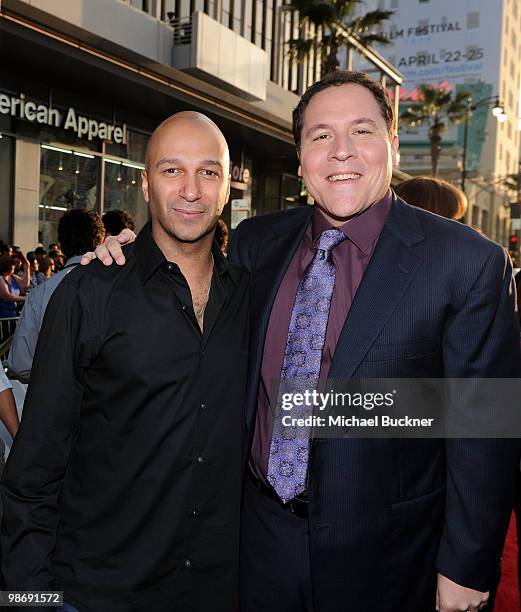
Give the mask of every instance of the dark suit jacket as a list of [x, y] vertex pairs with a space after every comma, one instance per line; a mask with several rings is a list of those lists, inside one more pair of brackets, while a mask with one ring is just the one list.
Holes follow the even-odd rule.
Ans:
[[[434, 609], [436, 569], [460, 584], [484, 591], [492, 586], [499, 562], [511, 505], [512, 482], [520, 456], [519, 441], [486, 439], [376, 439], [314, 440], [310, 460], [310, 533], [313, 585], [319, 611], [423, 612]], [[491, 377], [516, 378], [521, 374], [518, 322], [511, 282], [511, 266], [502, 248], [466, 226], [410, 206], [396, 196], [390, 213], [347, 318], [335, 352], [329, 376], [333, 378]], [[252, 331], [246, 423], [251, 436], [254, 424], [261, 362], [267, 325], [278, 287], [313, 213], [310, 206], [245, 220], [236, 230], [229, 258], [245, 266], [252, 274]]]

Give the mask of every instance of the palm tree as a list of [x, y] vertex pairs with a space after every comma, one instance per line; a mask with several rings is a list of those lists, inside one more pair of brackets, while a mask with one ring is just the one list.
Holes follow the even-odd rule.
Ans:
[[502, 184], [507, 188], [518, 193], [521, 193], [521, 165], [520, 167], [520, 172], [515, 174], [509, 174], [503, 179]]
[[429, 125], [429, 137], [431, 152], [432, 176], [437, 176], [439, 159], [441, 149], [442, 135], [448, 125], [461, 122], [469, 111], [469, 94], [462, 91], [458, 92], [448, 91], [443, 87], [436, 87], [432, 85], [423, 84], [418, 87], [420, 95], [417, 101], [413, 102], [400, 116], [401, 120], [412, 127], [424, 124]]
[[[353, 16], [357, 5], [362, 0], [291, 0], [287, 6], [291, 9], [298, 11], [299, 29], [301, 37], [288, 40], [289, 54], [300, 62], [310, 56], [313, 52], [318, 53], [321, 59], [321, 72], [322, 76], [339, 69], [339, 61], [338, 54], [340, 49], [348, 44], [348, 36], [355, 34], [363, 44], [368, 45], [375, 43], [388, 44], [390, 40], [382, 34], [374, 31], [393, 15], [394, 11], [380, 10], [375, 10], [358, 17]], [[314, 26], [312, 35], [307, 35], [310, 25]], [[316, 33], [319, 29], [322, 33], [322, 37], [317, 40]]]

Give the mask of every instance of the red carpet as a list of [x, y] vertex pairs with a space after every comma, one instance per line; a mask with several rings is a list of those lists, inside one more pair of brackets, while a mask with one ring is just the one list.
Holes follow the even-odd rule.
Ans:
[[503, 555], [501, 580], [499, 585], [494, 612], [521, 612], [521, 605], [517, 574], [517, 562], [518, 546], [516, 530], [516, 519], [514, 514], [512, 514]]

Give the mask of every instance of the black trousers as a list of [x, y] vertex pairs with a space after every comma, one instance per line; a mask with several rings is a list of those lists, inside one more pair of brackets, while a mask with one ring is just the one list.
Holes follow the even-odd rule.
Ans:
[[296, 516], [258, 489], [248, 478], [244, 493], [241, 523], [240, 612], [314, 612], [311, 578], [308, 519]]

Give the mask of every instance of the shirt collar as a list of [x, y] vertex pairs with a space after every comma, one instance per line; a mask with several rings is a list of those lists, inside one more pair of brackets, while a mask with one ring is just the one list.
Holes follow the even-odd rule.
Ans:
[[[384, 197], [358, 215], [347, 221], [338, 228], [344, 232], [347, 237], [357, 248], [365, 253], [369, 252], [374, 242], [381, 232], [391, 208], [392, 200], [392, 192], [390, 187]], [[312, 221], [312, 240], [314, 245], [317, 238], [325, 231], [333, 227], [318, 207], [315, 206]]]
[[71, 257], [67, 259], [65, 266], [62, 268], [64, 269], [80, 264], [82, 257], [82, 255], [77, 255]]
[[[153, 238], [151, 230], [151, 222], [148, 222], [139, 233], [135, 242], [135, 247], [137, 266], [142, 283], [146, 283], [149, 278], [154, 274], [161, 265], [165, 264], [167, 260]], [[217, 272], [221, 276], [230, 271], [230, 265], [219, 248], [218, 244], [214, 241], [211, 248], [214, 260], [214, 266]], [[236, 285], [236, 280], [233, 275], [229, 276]]]

